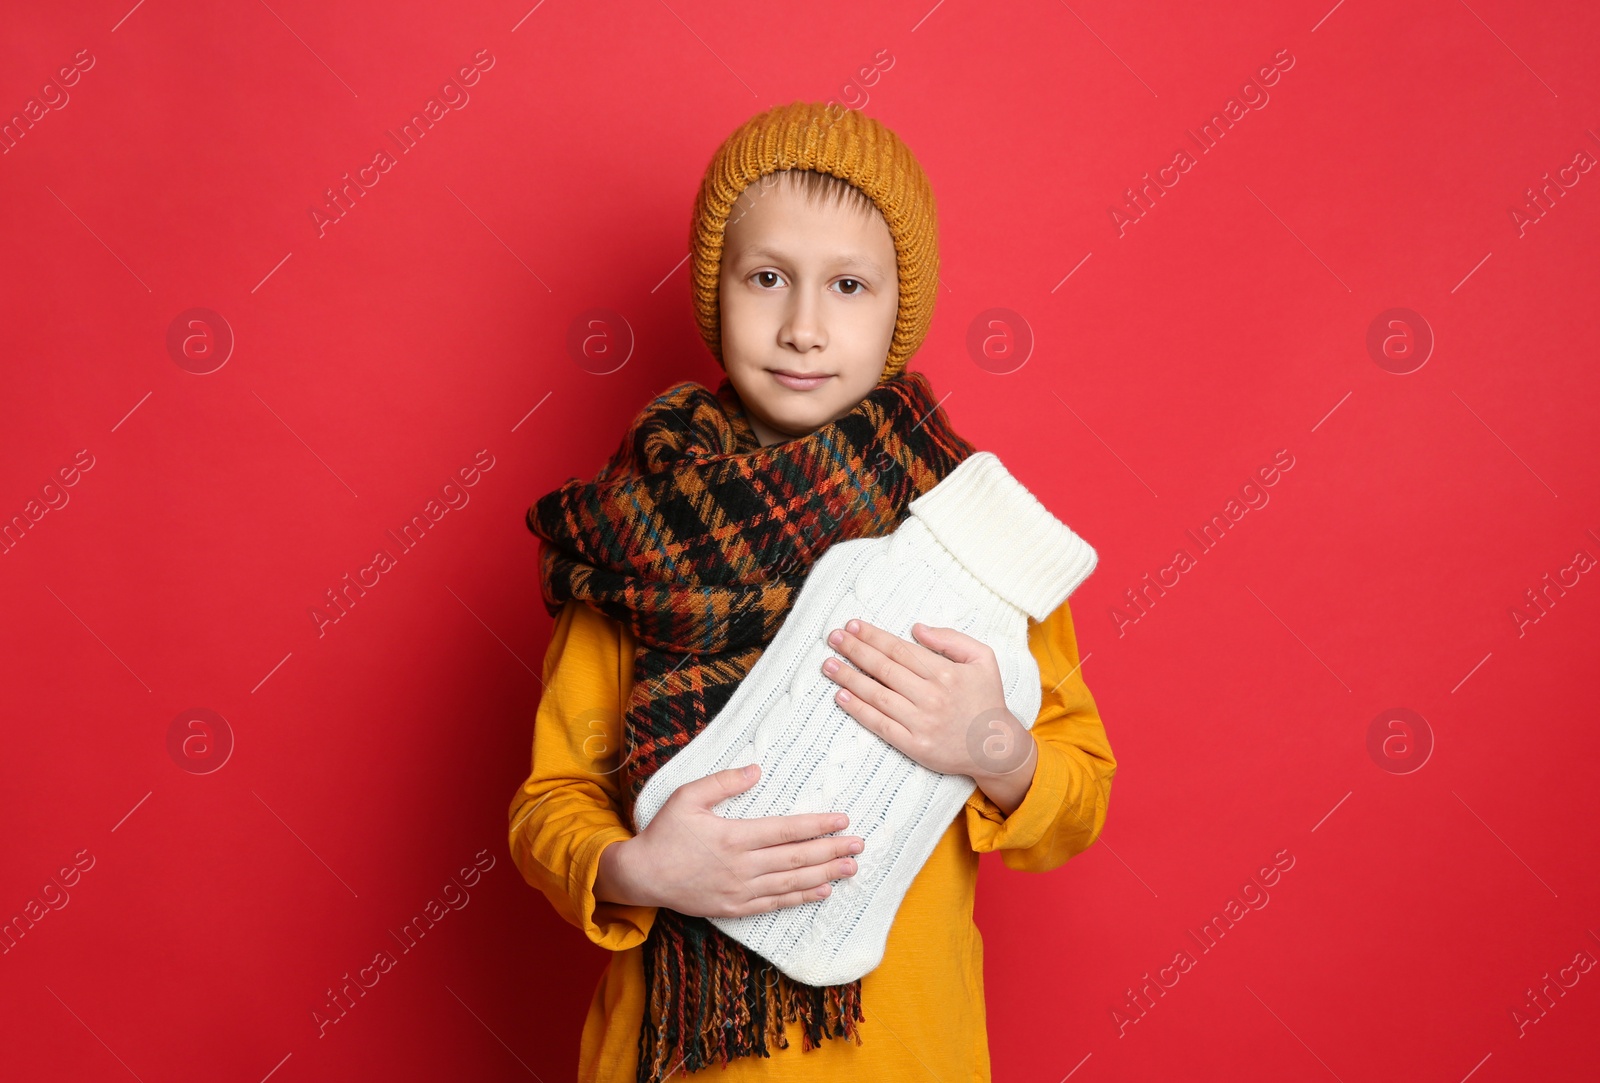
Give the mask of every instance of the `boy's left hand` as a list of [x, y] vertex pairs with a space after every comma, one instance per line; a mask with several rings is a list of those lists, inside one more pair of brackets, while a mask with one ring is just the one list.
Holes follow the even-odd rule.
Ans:
[[823, 662], [823, 673], [840, 686], [835, 701], [856, 720], [922, 766], [943, 773], [968, 775], [981, 783], [996, 781], [1030, 763], [1035, 739], [1005, 706], [1003, 685], [993, 650], [986, 644], [953, 628], [912, 625], [913, 642], [860, 620], [850, 620], [843, 629], [830, 630], [827, 641], [855, 667], [830, 657]]

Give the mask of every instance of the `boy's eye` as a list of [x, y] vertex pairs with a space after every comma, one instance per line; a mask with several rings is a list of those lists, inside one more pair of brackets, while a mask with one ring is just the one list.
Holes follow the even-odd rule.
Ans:
[[[755, 276], [759, 285], [765, 286], [770, 285], [776, 285], [778, 281], [781, 281], [781, 277], [776, 272], [768, 271], [758, 271]], [[762, 280], [769, 277], [776, 281], [769, 283]]]
[[842, 286], [847, 283], [856, 288], [846, 290], [842, 290], [848, 295], [853, 295], [859, 292], [863, 284], [858, 280], [846, 278], [840, 280], [839, 284]]

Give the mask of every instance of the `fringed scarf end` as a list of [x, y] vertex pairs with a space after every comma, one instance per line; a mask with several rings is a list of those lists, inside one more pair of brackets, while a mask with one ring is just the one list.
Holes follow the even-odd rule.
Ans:
[[770, 1048], [788, 1049], [785, 1023], [796, 1020], [801, 1026], [803, 1053], [818, 1048], [827, 1038], [844, 1037], [862, 1045], [859, 1022], [863, 1020], [859, 980], [840, 986], [816, 987], [795, 982], [736, 941], [717, 935], [710, 923], [662, 908], [644, 954], [648, 999], [640, 1031], [637, 1083], [659, 1083], [681, 1070], [687, 1075], [718, 1061], [725, 1067], [734, 1058], [753, 1055], [771, 1057]]

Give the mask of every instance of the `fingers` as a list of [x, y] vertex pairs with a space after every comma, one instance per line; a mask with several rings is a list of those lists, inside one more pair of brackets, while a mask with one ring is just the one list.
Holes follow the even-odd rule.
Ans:
[[827, 642], [853, 662], [857, 667], [887, 686], [898, 687], [899, 683], [895, 670], [899, 668], [925, 680], [931, 678], [940, 659], [939, 655], [923, 644], [905, 639], [862, 620], [850, 620], [843, 628], [830, 631]]
[[681, 795], [699, 809], [708, 810], [725, 799], [751, 788], [760, 778], [759, 765], [752, 764], [747, 767], [734, 767], [714, 772], [683, 784], [674, 791], [673, 798]]
[[891, 694], [852, 671], [845, 670], [852, 676], [840, 682], [842, 686], [857, 682], [854, 692], [850, 687], [842, 687], [834, 694], [837, 705], [865, 728], [896, 748], [905, 749], [913, 731], [901, 720], [913, 717], [908, 711], [893, 717], [877, 705]]
[[982, 641], [954, 628], [934, 626], [919, 623], [913, 625], [911, 632], [917, 642], [944, 658], [960, 663], [969, 663], [981, 660], [985, 651], [993, 650]]
[[[816, 838], [847, 827], [850, 818], [844, 813], [806, 813], [738, 819], [724, 818], [736, 835], [741, 849], [750, 850]], [[709, 811], [721, 801], [753, 786], [760, 779], [760, 764], [751, 764], [751, 775], [745, 775], [745, 768], [728, 768], [685, 783], [672, 796], [683, 794], [697, 810]]]
[[865, 842], [857, 836], [825, 836], [800, 842], [749, 850], [747, 856], [749, 863], [745, 869], [750, 880], [775, 871], [785, 872], [813, 866], [820, 866], [861, 852]]
[[832, 893], [830, 882], [856, 873], [858, 867], [852, 855], [863, 851], [863, 838], [829, 834], [847, 827], [850, 817], [841, 813], [811, 813], [741, 819], [718, 816], [712, 809], [719, 801], [751, 788], [760, 777], [759, 765], [747, 776], [742, 768], [725, 769], [682, 784], [662, 810], [671, 813], [670, 805], [680, 801], [678, 812], [653, 819], [646, 834], [659, 823], [672, 832], [662, 843], [670, 853], [682, 856], [674, 866], [684, 872], [665, 903], [683, 912], [708, 916], [739, 917], [825, 899]]
[[796, 813], [790, 814], [726, 820], [736, 833], [741, 848], [753, 850], [817, 838], [845, 828], [849, 823], [848, 815], [841, 813]]
[[857, 862], [848, 854], [849, 844], [862, 840], [840, 837], [786, 845], [753, 852], [748, 857], [769, 867], [774, 871], [749, 876], [745, 881], [754, 896], [734, 903], [732, 916], [742, 916], [823, 899], [831, 895], [831, 881], [854, 875], [858, 870]]
[[[862, 639], [843, 633], [833, 648], [854, 664], [854, 668], [830, 656], [822, 662], [822, 673], [851, 695], [844, 697], [835, 696], [837, 702], [846, 707], [852, 700], [870, 704], [892, 719], [911, 718], [913, 702], [926, 681], [922, 673], [908, 665], [904, 656], [890, 657]], [[889, 637], [909, 650], [914, 645]]]

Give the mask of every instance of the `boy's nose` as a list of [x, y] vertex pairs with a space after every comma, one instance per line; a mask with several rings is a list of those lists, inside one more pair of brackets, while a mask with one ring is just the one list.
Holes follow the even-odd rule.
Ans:
[[802, 299], [796, 301], [789, 313], [782, 330], [783, 342], [803, 352], [826, 344], [825, 331], [821, 323], [819, 308], [815, 301]]

